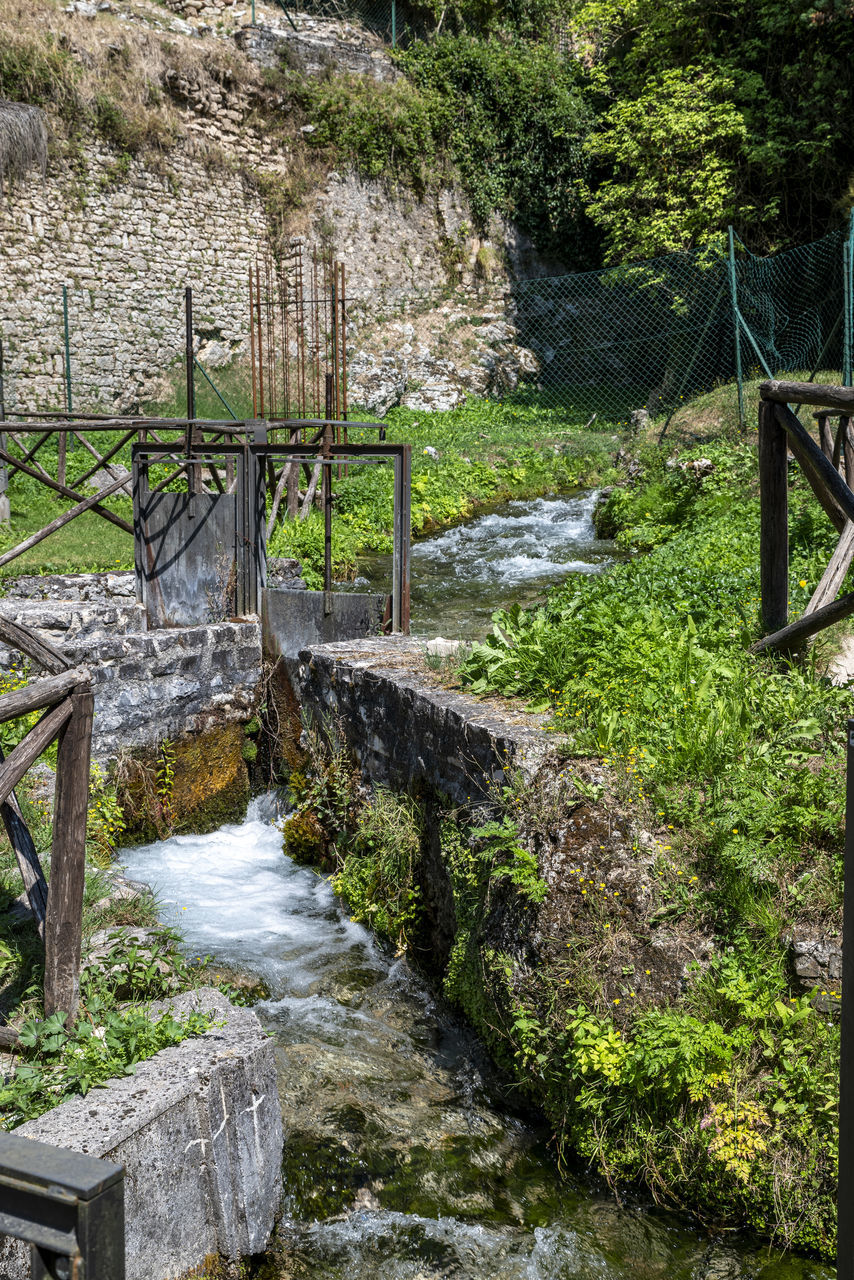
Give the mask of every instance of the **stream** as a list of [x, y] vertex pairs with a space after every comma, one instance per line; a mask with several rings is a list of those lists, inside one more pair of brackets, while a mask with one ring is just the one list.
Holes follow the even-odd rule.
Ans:
[[[573, 573], [597, 573], [615, 558], [614, 543], [597, 540], [591, 519], [597, 495], [595, 491], [580, 491], [569, 495], [510, 501], [482, 516], [413, 543], [411, 553], [411, 633], [455, 639], [480, 639], [488, 632], [493, 611], [514, 604], [528, 605]], [[357, 590], [389, 590], [391, 567], [390, 555], [360, 557], [360, 577], [350, 586]]]
[[832, 1280], [830, 1268], [733, 1238], [714, 1239], [671, 1216], [632, 1203], [622, 1208], [598, 1184], [579, 1175], [560, 1178], [546, 1132], [510, 1109], [476, 1040], [418, 976], [349, 918], [326, 880], [284, 856], [272, 797], [253, 800], [245, 821], [202, 836], [181, 836], [124, 851], [120, 858], [128, 874], [151, 885], [161, 900], [163, 922], [180, 927], [190, 956], [211, 955], [224, 964], [263, 979], [271, 993], [255, 1010], [276, 1043], [285, 1134], [283, 1218], [258, 1275], [265, 1280], [604, 1280]]

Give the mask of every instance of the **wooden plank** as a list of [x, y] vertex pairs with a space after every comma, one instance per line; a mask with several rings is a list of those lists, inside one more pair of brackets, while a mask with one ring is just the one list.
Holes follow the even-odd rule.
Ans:
[[760, 536], [760, 566], [763, 628], [767, 631], [776, 631], [786, 624], [788, 613], [788, 488], [786, 435], [776, 419], [774, 409], [770, 404], [760, 403], [759, 410]]
[[[43, 938], [48, 892], [48, 887], [32, 837], [13, 791], [0, 808], [0, 813], [6, 832], [15, 854], [28, 902], [36, 923], [39, 936]], [[0, 747], [0, 764], [6, 759]]]
[[0, 803], [5, 802], [31, 766], [58, 734], [72, 714], [72, 703], [69, 696], [62, 703], [45, 713], [22, 741], [17, 744], [0, 767]]
[[[840, 532], [844, 526], [845, 518], [854, 520], [854, 495], [831, 462], [820, 450], [810, 435], [786, 405], [775, 403], [774, 410], [777, 421], [787, 433], [791, 450], [801, 464], [807, 477], [818, 499]], [[832, 515], [835, 506], [844, 516], [840, 524], [838, 514]]]
[[45, 968], [44, 1001], [46, 1017], [59, 1009], [73, 1018], [78, 1003], [81, 955], [82, 921], [91, 741], [94, 701], [91, 690], [81, 686], [70, 698], [73, 711], [59, 738], [50, 885], [45, 932]]
[[839, 425], [844, 426], [843, 443], [843, 452], [845, 467], [845, 474], [847, 482], [850, 487], [854, 488], [854, 438], [849, 417], [843, 417]]
[[760, 398], [782, 404], [797, 403], [838, 410], [849, 414], [854, 413], [854, 388], [850, 388], [821, 384], [784, 381], [773, 379], [760, 383]]
[[809, 457], [801, 447], [800, 443], [790, 439], [789, 444], [792, 453], [797, 461], [817, 500], [827, 515], [837, 532], [841, 534], [847, 520], [845, 514], [826, 490], [816, 474]]
[[[832, 434], [829, 425], [826, 414], [823, 413], [818, 415], [819, 437], [821, 450], [825, 456], [832, 461], [834, 449]], [[833, 465], [838, 465], [834, 460]]]
[[848, 520], [831, 559], [805, 611], [805, 617], [835, 599], [854, 557], [854, 522]]
[[[119, 441], [103, 456], [102, 460], [70, 482], [70, 487], [76, 490], [99, 470], [101, 465], [105, 465], [138, 434], [137, 428], [133, 428], [123, 435]], [[85, 444], [87, 443], [82, 433], [74, 432], [75, 436]]]
[[[29, 449], [25, 443], [20, 440], [18, 434], [11, 431], [8, 432], [8, 436], [23, 453], [23, 458], [16, 461], [16, 465], [29, 462], [33, 459], [35, 455], [50, 438], [54, 434], [55, 428], [51, 427], [49, 431], [39, 439], [33, 447]], [[35, 464], [39, 471], [46, 475], [47, 473], [40, 463]]]
[[776, 632], [761, 639], [751, 646], [750, 652], [757, 653], [773, 648], [785, 651], [794, 648], [808, 637], [854, 613], [854, 592], [850, 592], [811, 614], [803, 617]]
[[322, 463], [316, 462], [311, 476], [299, 514], [301, 521], [306, 519], [312, 506], [320, 477]]
[[0, 569], [80, 515], [98, 505], [100, 501], [128, 483], [127, 477], [120, 477], [91, 497], [84, 500], [62, 514], [49, 524], [0, 556]]
[[67, 431], [61, 429], [58, 433], [57, 475], [58, 482], [62, 485], [65, 485], [67, 477]]
[[20, 716], [55, 705], [76, 685], [89, 680], [89, 672], [82, 668], [75, 668], [61, 673], [37, 680], [23, 688], [6, 693], [0, 697], [0, 725]]
[[[80, 493], [59, 484], [47, 475], [16, 461], [6, 450], [0, 449], [0, 459], [8, 464], [14, 465], [25, 473], [39, 480], [50, 488], [66, 497], [79, 502], [82, 497]], [[132, 525], [106, 508], [96, 505], [93, 509], [100, 515], [126, 532], [133, 534]]]
[[[115, 470], [108, 465], [109, 461], [137, 434], [137, 429], [133, 428], [121, 438], [119, 442], [104, 455], [100, 454], [82, 432], [74, 430], [73, 435], [96, 460], [96, 464], [76, 480], [72, 482], [71, 487], [78, 488], [81, 483], [90, 478], [100, 469], [105, 469], [108, 474], [115, 476]], [[130, 485], [130, 476], [125, 476], [125, 482]]]
[[276, 486], [269, 519], [267, 523], [266, 534], [267, 538], [269, 539], [273, 530], [281, 501], [288, 483], [291, 469], [290, 464], [285, 464], [282, 468], [278, 482]]
[[843, 474], [847, 477], [847, 470], [843, 471], [843, 445], [846, 429], [846, 420], [844, 415], [839, 415], [839, 421], [834, 440], [832, 458], [833, 465]]
[[0, 613], [0, 639], [31, 658], [51, 673], [56, 674], [70, 669], [71, 664], [62, 652], [51, 643], [39, 636], [31, 629], [15, 622]]

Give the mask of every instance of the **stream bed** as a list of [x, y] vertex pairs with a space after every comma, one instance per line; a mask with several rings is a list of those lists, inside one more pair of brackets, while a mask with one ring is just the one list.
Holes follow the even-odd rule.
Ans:
[[162, 920], [181, 929], [190, 956], [211, 955], [224, 964], [263, 979], [271, 993], [255, 1010], [276, 1041], [285, 1136], [283, 1214], [278, 1230], [257, 1276], [267, 1280], [733, 1280], [832, 1280], [830, 1268], [731, 1238], [714, 1239], [671, 1216], [635, 1204], [622, 1207], [596, 1183], [578, 1174], [561, 1178], [545, 1132], [510, 1108], [477, 1041], [407, 965], [380, 947], [365, 929], [351, 921], [325, 879], [285, 857], [272, 797], [253, 800], [245, 821], [202, 836], [181, 836], [124, 851], [120, 858], [129, 875], [152, 885], [162, 904]]
[[[411, 554], [411, 625], [413, 634], [460, 639], [480, 639], [489, 631], [491, 614], [514, 603], [529, 604], [574, 573], [598, 573], [615, 558], [614, 543], [597, 540], [592, 521], [597, 491], [578, 491], [574, 494], [508, 502], [484, 515], [413, 543]], [[352, 586], [356, 590], [389, 589], [391, 556], [360, 557], [360, 576]]]

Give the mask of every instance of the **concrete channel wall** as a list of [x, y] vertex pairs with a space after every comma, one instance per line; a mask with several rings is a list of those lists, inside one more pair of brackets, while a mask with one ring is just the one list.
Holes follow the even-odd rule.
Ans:
[[[217, 1255], [233, 1263], [266, 1249], [280, 1201], [283, 1134], [273, 1045], [252, 1010], [233, 1007], [218, 990], [205, 989], [176, 997], [169, 1005], [178, 1014], [198, 1009], [213, 1014], [214, 1024], [207, 1033], [166, 1049], [137, 1067], [134, 1075], [116, 1080], [82, 1098], [71, 1099], [38, 1119], [18, 1127], [16, 1134], [119, 1163], [125, 1166], [126, 1280], [173, 1280]], [[29, 1247], [0, 1235], [0, 1280], [30, 1280]]]

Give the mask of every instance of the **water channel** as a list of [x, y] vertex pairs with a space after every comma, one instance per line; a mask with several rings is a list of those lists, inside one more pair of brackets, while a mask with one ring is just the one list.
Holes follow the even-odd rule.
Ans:
[[276, 1041], [285, 1135], [283, 1217], [261, 1273], [265, 1280], [626, 1280], [832, 1280], [829, 1268], [732, 1239], [714, 1239], [669, 1216], [635, 1205], [620, 1207], [605, 1190], [578, 1174], [560, 1178], [545, 1132], [510, 1108], [475, 1039], [405, 964], [380, 948], [365, 929], [351, 922], [325, 880], [284, 856], [271, 798], [252, 802], [246, 821], [204, 836], [182, 836], [126, 851], [121, 858], [129, 874], [152, 885], [161, 899], [164, 920], [181, 928], [190, 955], [211, 954], [223, 963], [263, 978], [271, 993], [255, 1010]]
[[[580, 1173], [560, 1175], [546, 1131], [514, 1109], [476, 1040], [403, 960], [394, 957], [349, 917], [326, 880], [284, 856], [273, 797], [253, 800], [245, 821], [204, 836], [182, 836], [125, 851], [121, 858], [129, 875], [152, 885], [162, 903], [163, 920], [180, 928], [190, 955], [211, 955], [223, 964], [263, 979], [270, 993], [255, 1010], [275, 1039], [285, 1134], [283, 1216], [260, 1274], [263, 1280], [619, 1280], [832, 1280], [830, 1268], [731, 1237], [715, 1238], [642, 1204], [619, 1205], [605, 1189]], [[483, 635], [494, 608], [530, 599], [572, 572], [594, 572], [610, 561], [611, 547], [595, 540], [591, 520], [592, 494], [514, 503], [416, 545], [413, 551], [413, 621], [416, 634]], [[379, 560], [368, 571], [376, 581], [388, 568]]]
[[[489, 630], [491, 613], [514, 602], [527, 605], [573, 573], [596, 573], [613, 561], [614, 544], [597, 540], [592, 523], [596, 492], [580, 491], [574, 494], [507, 503], [484, 515], [413, 544], [411, 556], [411, 605], [413, 634], [458, 639], [480, 638]], [[356, 589], [386, 589], [390, 578], [390, 556], [374, 556], [362, 562], [361, 575], [352, 586]]]

